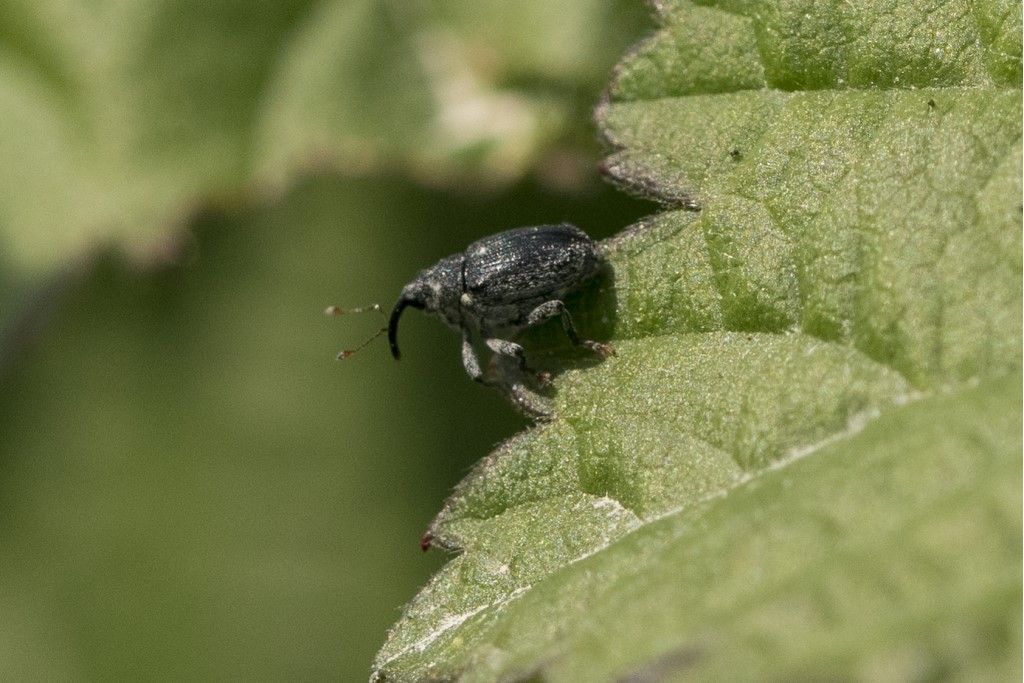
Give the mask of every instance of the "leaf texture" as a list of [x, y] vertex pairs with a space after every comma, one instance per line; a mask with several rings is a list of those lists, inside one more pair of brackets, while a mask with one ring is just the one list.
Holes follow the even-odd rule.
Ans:
[[615, 183], [663, 202], [667, 209], [604, 244], [613, 275], [581, 303], [580, 318], [613, 341], [619, 356], [594, 367], [570, 367], [558, 378], [557, 421], [506, 441], [460, 484], [430, 529], [436, 545], [460, 552], [411, 602], [377, 657], [377, 680], [672, 680], [679, 679], [1019, 677], [1020, 523], [1021, 175], [1020, 5], [1008, 3], [933, 3], [689, 2], [656, 3], [661, 29], [622, 61], [597, 118], [613, 150], [604, 167]]

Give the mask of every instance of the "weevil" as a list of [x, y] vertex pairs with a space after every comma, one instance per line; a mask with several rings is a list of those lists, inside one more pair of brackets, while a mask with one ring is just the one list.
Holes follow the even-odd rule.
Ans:
[[[604, 263], [598, 245], [584, 232], [569, 223], [512, 229], [475, 241], [462, 253], [452, 255], [421, 271], [402, 290], [384, 328], [356, 349], [339, 353], [339, 358], [348, 357], [386, 331], [393, 357], [401, 358], [397, 338], [399, 321], [406, 308], [415, 308], [439, 317], [462, 336], [462, 362], [467, 373], [474, 381], [500, 389], [525, 415], [541, 420], [551, 419], [552, 412], [546, 401], [525, 385], [524, 378], [531, 377], [543, 387], [551, 380], [545, 373], [535, 373], [529, 368], [524, 348], [514, 340], [526, 329], [558, 316], [566, 334], [573, 344], [588, 349], [603, 359], [615, 353], [610, 345], [581, 337], [564, 302], [566, 296], [582, 288], [595, 278]], [[484, 372], [474, 346], [474, 337], [479, 337], [492, 352], [496, 377]], [[378, 305], [350, 311], [381, 310]], [[343, 311], [332, 306], [326, 311], [334, 315]]]

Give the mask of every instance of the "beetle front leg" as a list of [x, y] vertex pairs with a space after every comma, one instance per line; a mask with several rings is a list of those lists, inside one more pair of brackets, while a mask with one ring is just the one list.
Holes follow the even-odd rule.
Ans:
[[603, 359], [617, 354], [611, 345], [590, 340], [581, 339], [574, 325], [571, 315], [563, 302], [559, 300], [551, 300], [536, 307], [529, 315], [527, 319], [527, 326], [535, 326], [555, 316], [560, 315], [563, 328], [572, 343], [577, 346], [581, 346], [590, 350]]
[[479, 383], [496, 388], [504, 394], [518, 410], [528, 417], [536, 421], [546, 421], [553, 418], [553, 413], [549, 405], [545, 400], [523, 385], [520, 358], [525, 364], [525, 357], [520, 346], [509, 342], [504, 342], [518, 348], [519, 352], [502, 345], [503, 352], [495, 348], [489, 341], [503, 342], [504, 340], [488, 340], [488, 345], [497, 354], [492, 358], [493, 372], [501, 379], [491, 379], [491, 375], [483, 372], [467, 331], [463, 336], [462, 355], [464, 367], [471, 378]]
[[524, 349], [521, 345], [510, 341], [494, 338], [487, 338], [485, 343], [492, 351], [500, 356], [506, 357], [515, 361], [519, 370], [525, 374], [530, 374], [534, 375], [539, 385], [543, 388], [548, 387], [551, 382], [551, 378], [549, 374], [545, 372], [534, 372], [528, 367]]
[[469, 334], [464, 334], [462, 345], [462, 361], [468, 375], [476, 382], [487, 385], [493, 384], [486, 377], [480, 366], [479, 360], [473, 347]]
[[520, 370], [527, 371], [527, 363], [524, 350], [522, 346], [513, 342], [496, 338], [487, 338], [485, 341], [486, 346], [494, 352], [494, 353], [514, 359], [517, 363]]
[[527, 417], [537, 422], [549, 422], [554, 419], [555, 414], [548, 402], [519, 382], [515, 382], [509, 385], [507, 392], [508, 398], [517, 409]]
[[496, 374], [503, 379], [499, 387], [505, 395], [518, 410], [529, 418], [539, 422], [550, 421], [555, 417], [550, 402], [539, 395], [526, 386], [522, 381], [525, 376], [521, 369], [515, 356], [497, 353], [492, 358]]

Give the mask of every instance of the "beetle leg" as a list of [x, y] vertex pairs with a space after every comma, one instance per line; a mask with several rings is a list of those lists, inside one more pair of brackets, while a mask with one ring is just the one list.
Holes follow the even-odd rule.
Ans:
[[524, 375], [518, 365], [517, 359], [513, 356], [498, 353], [492, 358], [497, 374], [503, 379], [500, 388], [505, 395], [518, 410], [529, 418], [539, 422], [549, 421], [554, 418], [554, 413], [549, 402], [526, 386], [523, 382]]
[[484, 384], [491, 384], [486, 378], [481, 368], [480, 364], [468, 333], [463, 334], [462, 353], [462, 361], [468, 375], [475, 381]]
[[[547, 421], [553, 419], [553, 413], [545, 400], [523, 385], [521, 378], [511, 376], [516, 371], [506, 365], [510, 361], [514, 361], [519, 365], [526, 362], [521, 346], [502, 340], [487, 340], [488, 345], [497, 355], [492, 358], [492, 362], [497, 361], [495, 369], [501, 378], [500, 380], [491, 379], [482, 370], [471, 340], [469, 333], [465, 331], [463, 335], [462, 354], [463, 364], [470, 377], [475, 381], [485, 385], [498, 388], [521, 413], [536, 421]], [[505, 353], [495, 348], [491, 341], [500, 342], [504, 345], [510, 345], [519, 349], [519, 353], [504, 347]]]
[[537, 382], [541, 388], [545, 388], [551, 385], [551, 378], [550, 373], [544, 372], [535, 372], [528, 367], [524, 349], [521, 345], [510, 341], [494, 338], [489, 338], [485, 340], [485, 344], [499, 356], [511, 359], [515, 361], [520, 372], [534, 375]]
[[496, 338], [486, 338], [485, 343], [494, 353], [512, 358], [516, 360], [520, 370], [527, 371], [527, 363], [524, 350], [522, 346], [513, 342]]
[[611, 345], [589, 340], [581, 339], [574, 325], [571, 315], [561, 300], [551, 300], [536, 307], [529, 315], [527, 319], [527, 326], [537, 325], [556, 315], [560, 315], [563, 328], [566, 334], [574, 345], [589, 349], [603, 359], [616, 354], [614, 349]]
[[516, 382], [508, 386], [508, 397], [515, 407], [526, 416], [538, 422], [551, 422], [555, 416], [554, 412], [543, 399], [520, 383]]

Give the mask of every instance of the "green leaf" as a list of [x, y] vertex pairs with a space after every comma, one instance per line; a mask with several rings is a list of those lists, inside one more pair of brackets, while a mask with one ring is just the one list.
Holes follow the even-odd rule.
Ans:
[[[638, 8], [627, 0], [571, 0], [545, 12], [546, 2], [508, 3], [495, 0], [448, 3], [443, 11], [427, 1], [353, 0], [290, 0], [257, 6], [242, 1], [158, 0], [99, 4], [77, 0], [10, 0], [0, 15], [0, 182], [0, 242], [6, 279], [31, 279], [101, 243], [113, 242], [151, 258], [175, 247], [174, 239], [198, 205], [236, 200], [246, 191], [285, 188], [296, 175], [328, 167], [350, 175], [395, 168], [420, 174], [436, 185], [482, 176], [489, 185], [506, 184], [541, 166], [547, 156], [586, 157], [589, 134], [580, 144], [578, 117], [571, 116], [577, 90], [593, 87], [638, 27]], [[586, 33], [595, 20], [609, 28], [598, 34]], [[578, 183], [580, 172], [570, 170], [562, 180]], [[490, 22], [501, 19], [500, 45]], [[545, 173], [557, 183], [558, 169]]]
[[[572, 105], [573, 93], [597, 89], [618, 53], [641, 29], [640, 7], [629, 0], [574, 0], [552, 4], [546, 0], [391, 3], [375, 0], [322, 3], [282, 59], [281, 71], [269, 88], [270, 105], [259, 132], [260, 165], [272, 179], [294, 170], [296, 159], [331, 162], [345, 170], [400, 166], [430, 185], [451, 183], [501, 185], [539, 167], [542, 176], [556, 173], [543, 168], [552, 154], [572, 155], [589, 146], [590, 131]], [[582, 138], [568, 146], [571, 136]]]
[[594, 367], [567, 367], [557, 382], [557, 420], [504, 443], [461, 483], [430, 529], [437, 545], [461, 551], [411, 602], [378, 656], [375, 676], [383, 681], [432, 678], [597, 680], [985, 677], [1019, 678], [1021, 535], [1021, 120], [1019, 3], [972, 3], [694, 3], [660, 2], [662, 29], [622, 62], [598, 118], [614, 149], [605, 166], [614, 181], [676, 208], [639, 224], [604, 245], [614, 275], [580, 304], [591, 331], [608, 333], [619, 355]]

